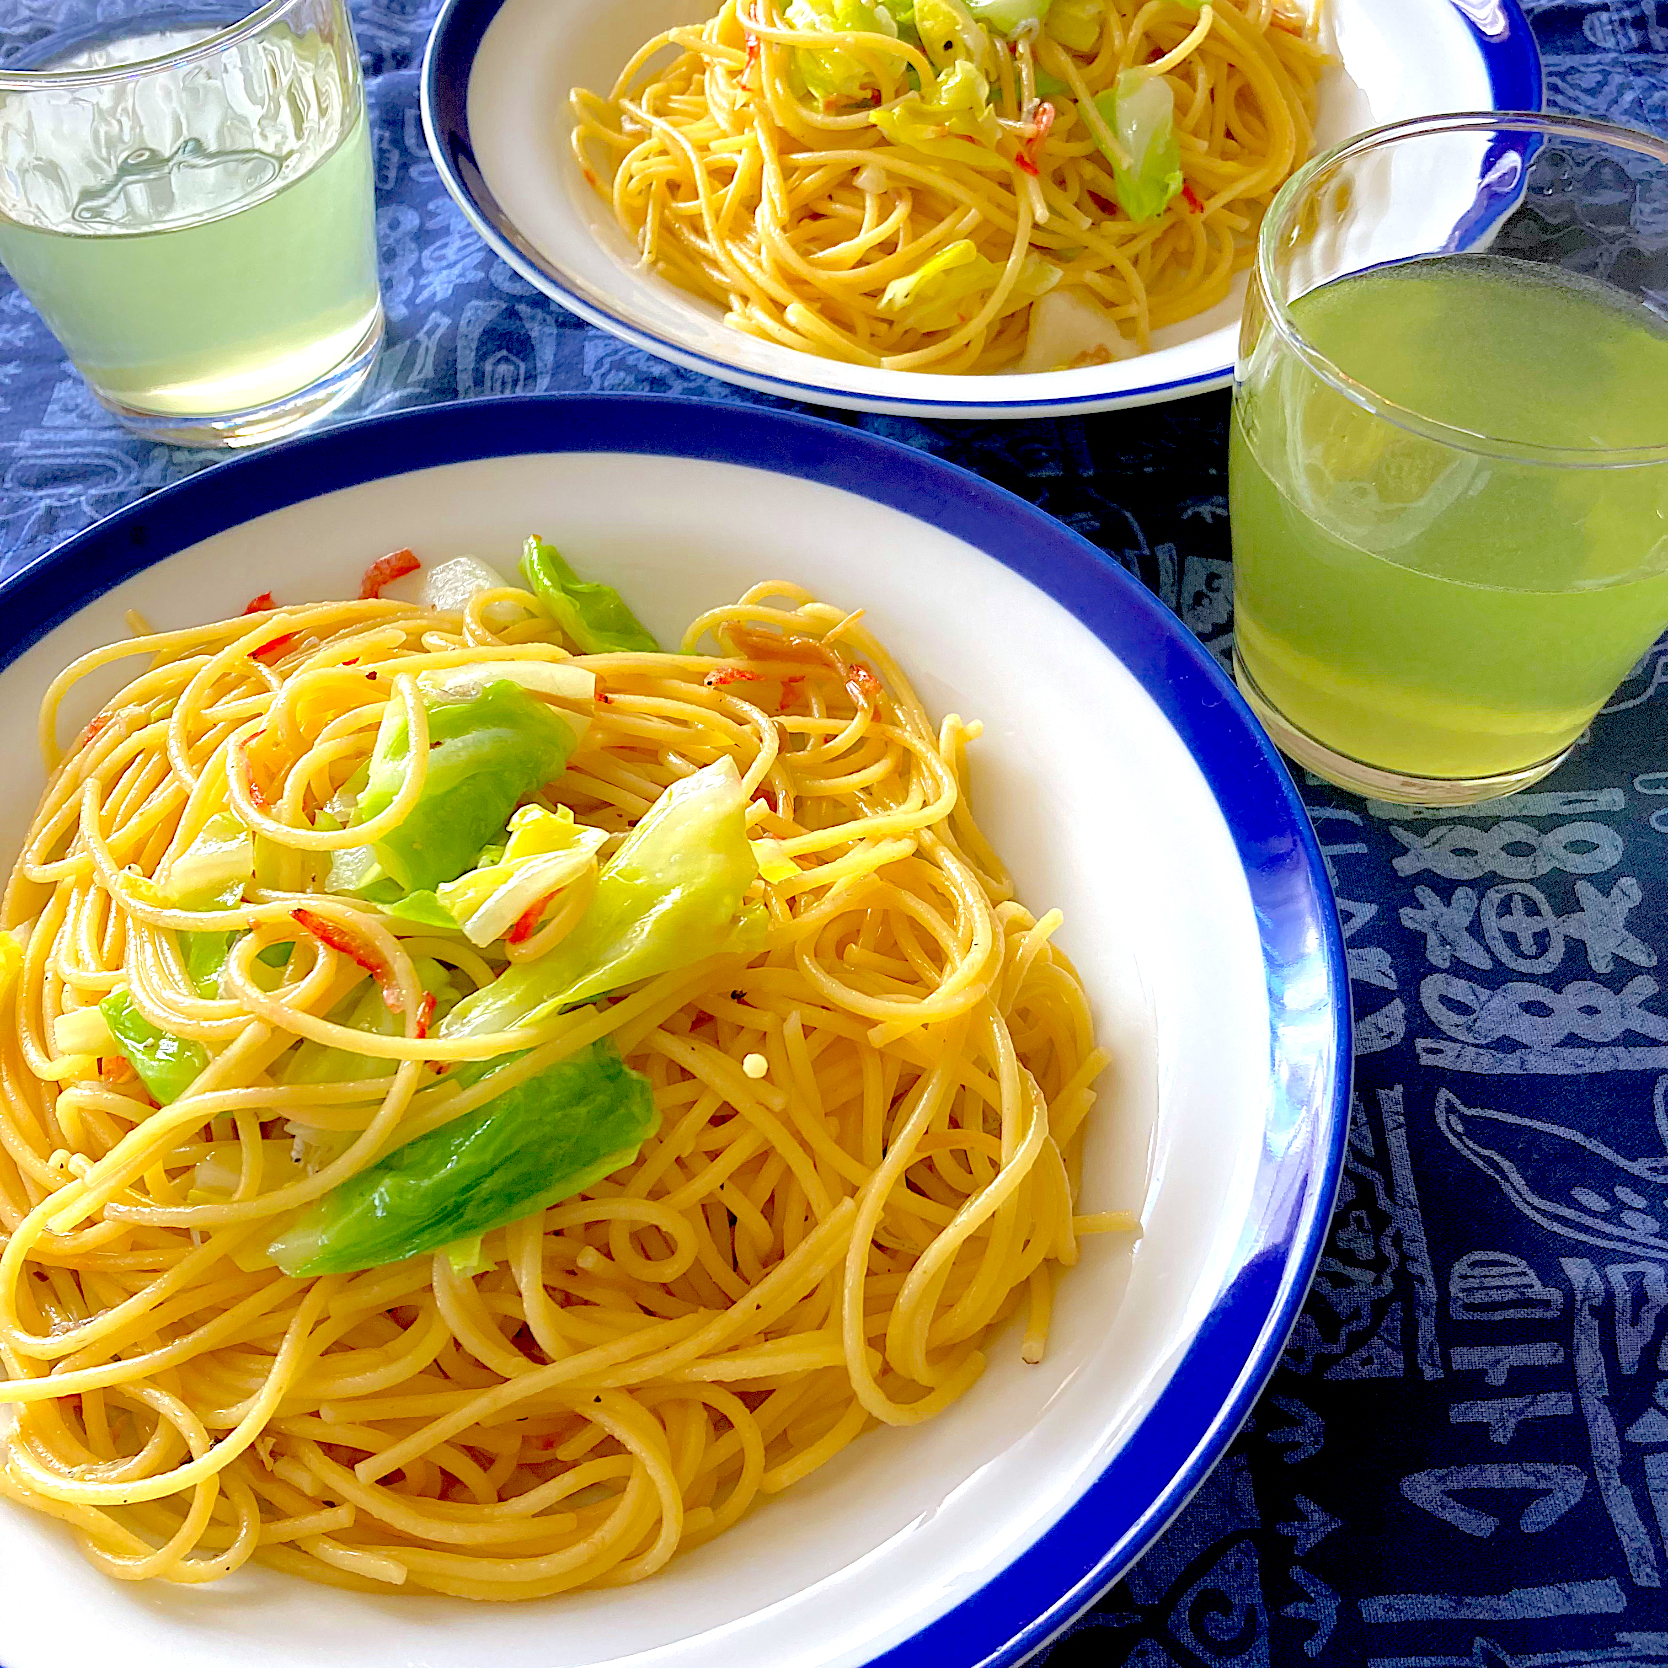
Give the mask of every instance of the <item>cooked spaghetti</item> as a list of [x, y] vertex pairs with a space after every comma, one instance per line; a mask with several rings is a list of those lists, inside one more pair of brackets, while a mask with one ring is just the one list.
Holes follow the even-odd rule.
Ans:
[[[213, 1581], [252, 1559], [341, 1587], [511, 1600], [641, 1579], [828, 1461], [868, 1427], [935, 1416], [976, 1380], [992, 1328], [1017, 1311], [1010, 1349], [1041, 1359], [1055, 1271], [1077, 1260], [1079, 1235], [1134, 1221], [1074, 1214], [1080, 1139], [1103, 1066], [1081, 983], [1051, 939], [1061, 917], [1024, 909], [967, 809], [963, 754], [978, 725], [929, 716], [860, 618], [773, 583], [694, 621], [682, 653], [662, 653], [607, 587], [579, 584], [550, 548], [530, 540], [525, 591], [467, 558], [430, 573], [422, 605], [379, 596], [409, 553], [378, 563], [361, 600], [273, 606], [199, 628], [152, 632], [81, 657], [52, 684], [41, 715], [50, 781], [5, 897], [0, 1194], [0, 1400], [16, 1404], [0, 1492], [67, 1522], [93, 1563], [123, 1580]], [[58, 708], [79, 680], [136, 657], [142, 668], [59, 756]]]
[[1327, 61], [1312, 17], [1296, 17], [1274, 0], [866, 0], [728, 0], [708, 23], [668, 29], [636, 53], [607, 97], [575, 89], [573, 144], [585, 172], [638, 247], [642, 263], [724, 309], [731, 327], [785, 346], [865, 366], [937, 372], [1049, 371], [1147, 351], [1152, 333], [1219, 303], [1251, 256], [1262, 213], [1310, 148], [1317, 80]]

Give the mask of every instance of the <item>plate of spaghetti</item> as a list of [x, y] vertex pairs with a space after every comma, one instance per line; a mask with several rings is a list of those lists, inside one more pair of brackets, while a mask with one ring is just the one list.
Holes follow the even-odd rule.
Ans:
[[431, 38], [421, 86], [426, 134], [448, 188], [485, 240], [527, 280], [579, 315], [680, 366], [774, 394], [857, 409], [955, 417], [1010, 417], [1146, 403], [1225, 385], [1231, 375], [1245, 280], [1262, 215], [1279, 187], [1307, 157], [1379, 122], [1454, 109], [1539, 108], [1542, 82], [1533, 37], [1511, 0], [717, 0], [447, 0]]
[[1014, 1662], [1059, 1629], [1140, 1553], [1220, 1457], [1278, 1356], [1318, 1259], [1344, 1148], [1349, 1054], [1348, 980], [1324, 866], [1288, 777], [1215, 664], [1134, 581], [1042, 513], [934, 459], [808, 419], [671, 399], [487, 400], [372, 420], [230, 462], [119, 513], [7, 584], [0, 703], [19, 786], [1, 814], [9, 877], [0, 924], [0, 1407], [0, 1552], [9, 1576], [0, 1661], [35, 1668], [105, 1651], [141, 1668], [313, 1663], [822, 1668]]

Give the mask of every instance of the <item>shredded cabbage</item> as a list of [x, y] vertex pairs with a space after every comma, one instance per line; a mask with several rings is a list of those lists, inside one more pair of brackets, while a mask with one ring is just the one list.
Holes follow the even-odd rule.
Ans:
[[927, 56], [936, 68], [942, 70], [961, 60], [980, 68], [989, 67], [995, 53], [988, 36], [961, 0], [915, 0], [915, 23]]
[[[431, 890], [472, 866], [486, 841], [500, 834], [518, 801], [559, 776], [577, 740], [576, 724], [516, 684], [497, 679], [470, 700], [428, 702], [430, 744], [424, 788], [402, 822], [371, 847], [375, 865], [407, 891]], [[394, 801], [408, 770], [409, 736], [400, 707], [391, 703], [373, 749], [367, 785], [356, 805], [355, 820], [368, 822]], [[345, 853], [331, 865], [331, 884], [350, 878], [350, 860]], [[340, 889], [363, 892], [376, 878], [365, 865], [359, 884]]]
[[[970, 240], [958, 240], [928, 259], [913, 273], [892, 281], [883, 293], [880, 306], [909, 326], [923, 331], [951, 329], [973, 317], [1001, 277], [1005, 266], [980, 255]], [[1060, 268], [1032, 253], [1024, 259], [1009, 299], [1016, 306], [1043, 296], [1059, 282]]]
[[1044, 33], [1072, 51], [1086, 54], [1094, 52], [1099, 45], [1104, 28], [1106, 13], [1106, 0], [1052, 0], [1043, 27]]
[[[478, 1108], [410, 1141], [322, 1196], [270, 1244], [269, 1254], [291, 1276], [349, 1272], [452, 1246], [454, 1268], [474, 1261], [468, 1241], [579, 1192], [632, 1161], [660, 1121], [649, 1080], [625, 1066], [613, 1041], [604, 1037]], [[500, 1060], [459, 1068], [452, 1077], [466, 1084], [482, 1081], [510, 1062]]]
[[565, 635], [584, 653], [619, 651], [658, 652], [658, 643], [636, 618], [615, 589], [606, 583], [581, 580], [556, 549], [537, 537], [530, 537], [525, 544], [520, 569], [530, 588], [545, 605]]
[[985, 147], [993, 147], [1002, 130], [990, 105], [988, 82], [973, 66], [963, 60], [944, 73], [925, 94], [910, 93], [871, 112], [870, 121], [897, 143], [932, 155], [1000, 171], [1007, 165], [991, 148], [982, 153], [961, 142], [962, 138], [975, 140]]
[[180, 932], [178, 936], [183, 955], [187, 977], [199, 995], [211, 999], [218, 996], [220, 977], [232, 945], [240, 934], [232, 931], [219, 932]]
[[1117, 200], [1130, 220], [1140, 222], [1155, 219], [1184, 187], [1174, 120], [1174, 94], [1167, 80], [1134, 69], [1121, 74], [1114, 89], [1095, 96], [1095, 108], [1133, 161], [1127, 169], [1101, 147], [1113, 169]]
[[251, 832], [232, 812], [222, 811], [210, 816], [188, 847], [173, 860], [167, 872], [164, 895], [177, 908], [193, 911], [232, 906], [242, 900], [245, 884], [253, 877], [255, 856]]
[[133, 1002], [126, 988], [120, 985], [98, 1004], [114, 1042], [158, 1103], [165, 1106], [179, 1098], [208, 1065], [208, 1054], [199, 1042], [164, 1032], [146, 1019]]
[[501, 937], [535, 904], [577, 881], [595, 866], [597, 849], [608, 839], [604, 831], [576, 823], [565, 805], [553, 813], [538, 806], [525, 806], [510, 818], [509, 839], [502, 853], [483, 853], [482, 864], [436, 889], [437, 902], [475, 945], [485, 945]]
[[1008, 39], [1013, 39], [1022, 29], [1042, 24], [1050, 11], [1051, 0], [966, 0], [967, 9], [982, 25], [995, 29]]
[[445, 612], [462, 612], [472, 597], [481, 591], [510, 588], [512, 583], [495, 568], [471, 556], [463, 556], [424, 570], [419, 587], [419, 600], [423, 606]]
[[[817, 100], [865, 102], [878, 83], [871, 67], [860, 54], [834, 48], [800, 49], [794, 54], [794, 66], [806, 88]], [[884, 5], [870, 5], [864, 0], [790, 0], [785, 13], [788, 22], [798, 29], [821, 32], [899, 35], [899, 23]]]
[[115, 1041], [101, 1008], [96, 1005], [64, 1012], [54, 1021], [52, 1037], [54, 1052], [59, 1055], [74, 1054], [109, 1055], [115, 1048]]
[[399, 889], [396, 884], [389, 882], [370, 846], [335, 849], [331, 852], [326, 887], [327, 891], [363, 896], [371, 896], [379, 885], [386, 884], [390, 897], [398, 895]]
[[1079, 287], [1055, 290], [1036, 304], [1031, 313], [1026, 349], [1016, 369], [1020, 375], [1123, 360], [1134, 355], [1137, 348], [1122, 335], [1113, 319]]
[[733, 761], [725, 757], [664, 791], [601, 870], [594, 895], [577, 928], [544, 956], [518, 964], [464, 1000], [440, 1028], [447, 1039], [518, 1028], [563, 1008], [726, 951], [751, 951], [761, 946], [758, 911], [743, 909], [744, 894], [758, 874], [755, 850], [747, 836], [742, 781]]

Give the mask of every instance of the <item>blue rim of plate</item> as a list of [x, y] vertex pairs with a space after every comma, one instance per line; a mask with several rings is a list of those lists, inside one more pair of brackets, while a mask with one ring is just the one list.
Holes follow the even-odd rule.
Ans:
[[[946, 401], [897, 395], [871, 396], [761, 372], [741, 371], [724, 361], [643, 330], [581, 294], [554, 272], [496, 199], [476, 163], [468, 119], [468, 84], [481, 41], [507, 0], [443, 0], [430, 35], [420, 75], [421, 113], [429, 150], [449, 194], [490, 249], [536, 289], [585, 320], [654, 355], [721, 380], [784, 398], [858, 409], [878, 408], [896, 414], [945, 414]], [[1466, 28], [1488, 75], [1493, 109], [1539, 112], [1544, 100], [1544, 76], [1538, 46], [1518, 0], [1447, 0]], [[1022, 416], [1067, 413], [1085, 408], [1149, 403], [1226, 386], [1232, 375], [1231, 365], [1179, 379], [1129, 389], [1039, 401], [986, 399], [970, 402], [982, 414]]]
[[1155, 1402], [1101, 1473], [1049, 1529], [973, 1595], [870, 1662], [870, 1668], [998, 1668], [1031, 1653], [1093, 1602], [1159, 1534], [1225, 1452], [1275, 1365], [1298, 1316], [1325, 1242], [1347, 1137], [1352, 1036], [1347, 965], [1331, 885], [1303, 805], [1279, 756], [1228, 679], [1191, 634], [1149, 592], [1097, 548], [1030, 504], [966, 471], [905, 446], [821, 419], [736, 405], [649, 395], [511, 397], [455, 403], [356, 421], [222, 463], [120, 511], [37, 559], [0, 586], [0, 668], [108, 589], [197, 542], [298, 502], [421, 469], [497, 457], [577, 452], [666, 456], [734, 464], [818, 481], [895, 509], [955, 536], [1026, 579], [1072, 614], [1130, 671], [1176, 731], [1210, 784], [1243, 865], [1263, 947], [1271, 1016], [1269, 1117], [1253, 1191], [1255, 1237], [1242, 1242], [1242, 1261]]

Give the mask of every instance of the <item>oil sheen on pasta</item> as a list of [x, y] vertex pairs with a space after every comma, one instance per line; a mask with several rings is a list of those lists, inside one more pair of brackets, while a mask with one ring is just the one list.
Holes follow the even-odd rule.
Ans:
[[[999, 1347], [1041, 1358], [1056, 1273], [1076, 1260], [1079, 1233], [1134, 1224], [1074, 1214], [1080, 1140], [1103, 1065], [1080, 982], [1051, 937], [1061, 917], [1024, 908], [968, 811], [963, 757], [976, 725], [929, 719], [894, 661], [853, 617], [778, 583], [695, 620], [680, 654], [645, 648], [606, 596], [587, 599], [608, 651], [575, 654], [580, 612], [490, 578], [441, 607], [368, 599], [277, 607], [204, 626], [143, 634], [85, 657], [57, 680], [42, 717], [52, 778], [5, 897], [9, 980], [0, 1010], [0, 1218], [0, 1399], [18, 1407], [0, 1491], [68, 1522], [90, 1560], [123, 1580], [212, 1581], [251, 1559], [354, 1590], [518, 1599], [643, 1578], [825, 1463], [869, 1427], [931, 1418], [978, 1378], [993, 1327], [1018, 1311]], [[533, 903], [516, 925], [447, 930], [446, 889], [397, 906], [352, 855], [355, 827], [416, 816], [360, 766], [423, 723], [433, 772], [448, 720], [423, 690], [509, 664], [561, 691], [550, 710], [581, 737], [565, 768], [511, 819], [569, 849], [591, 840], [602, 868]], [[488, 1095], [590, 1056], [621, 1057], [652, 1093], [656, 1128], [581, 1190], [464, 1242], [376, 1266], [337, 1233], [335, 1273], [294, 1276], [320, 1199], [344, 1199], [387, 1151], [418, 1153]], [[459, 1022], [587, 939], [613, 863], [701, 772], [722, 783], [747, 868], [747, 939], [682, 948], [676, 966], [510, 1028]], [[57, 708], [83, 677], [127, 659], [139, 669], [60, 756]], [[181, 852], [244, 858], [250, 873], [182, 907]], [[434, 846], [384, 849], [413, 881]], [[469, 1064], [491, 1054], [499, 1070], [481, 1084]]]
[[[1423, 777], [1468, 778], [1512, 771], [1549, 759], [1570, 744], [1668, 620], [1668, 462], [1625, 468], [1568, 468], [1441, 444], [1367, 412], [1322, 381], [1268, 332], [1266, 362], [1253, 365], [1238, 399], [1230, 446], [1237, 651], [1266, 698], [1294, 724], [1354, 760]], [[1625, 448], [1668, 444], [1668, 324], [1619, 292], [1550, 268], [1489, 255], [1428, 259], [1336, 281], [1300, 297], [1289, 310], [1296, 329], [1343, 371], [1388, 400], [1455, 428], [1538, 446]]]
[[1225, 299], [1276, 190], [1310, 151], [1316, 82], [1326, 65], [1313, 6], [1287, 9], [1268, 0], [1187, 0], [727, 0], [705, 25], [676, 27], [643, 45], [606, 96], [574, 90], [574, 152], [648, 267], [725, 311], [726, 323], [751, 336], [856, 365], [932, 373], [1048, 371], [1098, 363], [1148, 349], [1152, 335]]

